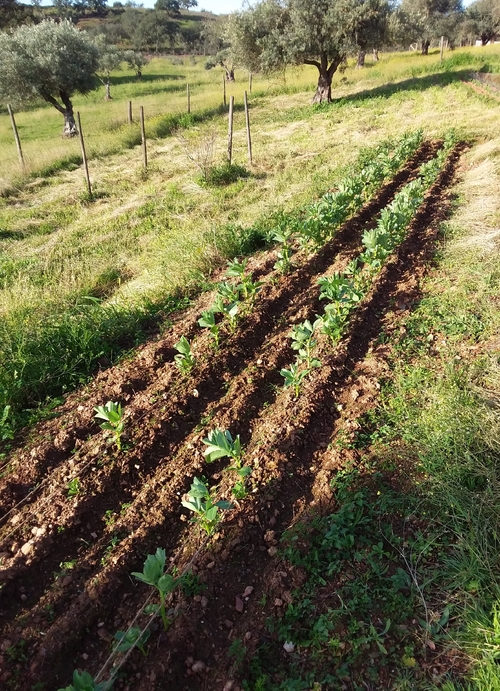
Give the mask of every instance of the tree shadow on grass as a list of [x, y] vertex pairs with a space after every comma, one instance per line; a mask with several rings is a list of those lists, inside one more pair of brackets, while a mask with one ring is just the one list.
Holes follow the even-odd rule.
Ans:
[[396, 94], [402, 92], [421, 92], [433, 87], [438, 86], [444, 87], [457, 82], [470, 79], [471, 70], [459, 70], [461, 71], [446, 72], [409, 78], [401, 81], [393, 82], [338, 98], [333, 100], [332, 105], [343, 105], [349, 103], [355, 103], [378, 98], [390, 98]]
[[134, 75], [123, 75], [125, 74], [113, 75], [111, 78], [111, 83], [115, 85], [124, 84], [128, 84], [130, 83], [139, 85], [140, 84], [161, 81], [185, 81], [186, 79], [185, 75], [171, 74], [146, 74], [139, 78]]

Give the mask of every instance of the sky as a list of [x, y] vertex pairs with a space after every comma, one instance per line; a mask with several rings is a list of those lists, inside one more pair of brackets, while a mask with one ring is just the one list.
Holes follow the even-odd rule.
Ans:
[[[197, 10], [205, 10], [210, 11], [216, 14], [226, 14], [241, 9], [244, 0], [198, 0], [198, 6]], [[154, 7], [156, 0], [137, 0], [138, 4], [142, 4], [146, 7], [150, 8]], [[42, 4], [45, 5], [52, 4], [52, 0], [43, 0]], [[468, 6], [474, 0], [464, 0], [464, 6]], [[113, 0], [108, 0], [108, 4], [112, 5]]]

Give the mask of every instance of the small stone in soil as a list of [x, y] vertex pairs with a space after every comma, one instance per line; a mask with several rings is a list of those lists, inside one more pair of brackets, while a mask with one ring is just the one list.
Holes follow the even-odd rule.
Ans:
[[247, 597], [251, 595], [254, 589], [254, 587], [252, 586], [248, 586], [245, 589], [244, 593], [243, 591], [243, 598]]
[[277, 554], [278, 550], [275, 546], [271, 546], [267, 551], [270, 556], [273, 557]]
[[194, 663], [191, 668], [192, 672], [196, 673], [200, 673], [204, 671], [206, 667], [206, 665], [203, 661], [199, 660], [195, 662]]
[[240, 613], [244, 611], [244, 603], [242, 599], [238, 596], [236, 596], [235, 601], [235, 607], [236, 611], [240, 612]]
[[228, 629], [232, 629], [234, 625], [234, 623], [230, 620], [226, 619], [225, 622], [225, 624]]

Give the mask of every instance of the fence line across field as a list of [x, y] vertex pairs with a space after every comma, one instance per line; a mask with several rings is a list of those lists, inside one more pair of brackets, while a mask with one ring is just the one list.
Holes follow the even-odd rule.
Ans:
[[[82, 130], [80, 113], [77, 111], [76, 115], [79, 140], [87, 190], [90, 197], [92, 196], [92, 187], [89, 172], [86, 146]], [[27, 166], [12, 107], [9, 103], [7, 108], [11, 123], [20, 166], [24, 174]], [[234, 108], [235, 98], [231, 95], [229, 102], [228, 140], [227, 147], [227, 160], [232, 164], [234, 125]], [[143, 157], [143, 166], [147, 171], [148, 163], [147, 144], [146, 137], [144, 107], [139, 106], [139, 122], [141, 134], [141, 145]], [[250, 127], [248, 94], [245, 89], [244, 96], [245, 123], [248, 155], [248, 162], [252, 165], [252, 145]], [[130, 125], [134, 124], [133, 117], [133, 103], [130, 99], [126, 104], [127, 123]], [[190, 85], [186, 84], [187, 112], [191, 114], [191, 92]], [[224, 105], [227, 106], [226, 80], [223, 76], [223, 93]], [[249, 78], [249, 86], [251, 89], [251, 72]]]

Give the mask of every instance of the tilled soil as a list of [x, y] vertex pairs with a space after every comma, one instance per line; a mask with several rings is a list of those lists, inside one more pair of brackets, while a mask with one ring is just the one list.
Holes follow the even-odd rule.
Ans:
[[[434, 250], [439, 223], [448, 208], [447, 190], [454, 178], [461, 148], [457, 147], [417, 213], [406, 238], [379, 276], [353, 317], [347, 333], [335, 350], [322, 338], [316, 355], [323, 364], [308, 377], [297, 400], [290, 389], [283, 389], [279, 371], [295, 359], [288, 334], [292, 325], [321, 313], [317, 278], [341, 269], [360, 252], [362, 231], [375, 225], [379, 212], [436, 152], [438, 143], [426, 143], [400, 172], [314, 256], [298, 250], [291, 274], [282, 277], [274, 269], [274, 250], [251, 258], [248, 269], [265, 284], [234, 334], [227, 332], [215, 354], [209, 336], [196, 325], [201, 312], [212, 304], [214, 295], [205, 293], [189, 309], [177, 315], [168, 335], [141, 348], [132, 359], [99, 374], [88, 387], [67, 397], [53, 419], [37, 425], [28, 443], [13, 452], [0, 477], [0, 560], [1, 683], [24, 691], [43, 681], [47, 690], [67, 685], [76, 666], [97, 674], [108, 657], [115, 631], [126, 629], [148, 598], [148, 589], [130, 577], [131, 571], [140, 571], [147, 554], [163, 546], [171, 565], [182, 571], [188, 566], [206, 586], [203, 594], [177, 595], [172, 604], [177, 614], [167, 634], [154, 621], [147, 659], [135, 649], [122, 667], [126, 675], [114, 685], [120, 689], [222, 689], [233, 681], [226, 654], [231, 641], [239, 636], [249, 649], [257, 644], [265, 613], [260, 603], [263, 593], [287, 603], [292, 585], [280, 567], [276, 546], [282, 533], [312, 505], [325, 512], [331, 505], [330, 479], [356, 453], [333, 451], [330, 443], [340, 432], [350, 434], [356, 427], [356, 420], [375, 404], [381, 379], [387, 369], [383, 346], [376, 344], [381, 332], [397, 328], [398, 319], [419, 297], [419, 283]], [[206, 465], [202, 440], [216, 426], [240, 435], [245, 449], [245, 463], [252, 466], [249, 495], [225, 514], [219, 533], [207, 543], [197, 527], [189, 525], [180, 501], [196, 475], [218, 485], [218, 497], [230, 498], [233, 475], [222, 471], [228, 459]], [[94, 406], [119, 400], [126, 410], [126, 431], [121, 454], [106, 440], [94, 418]], [[189, 376], [182, 376], [173, 363], [174, 346], [182, 334], [190, 340], [198, 363]], [[79, 479], [80, 492], [68, 499], [68, 482]], [[143, 627], [148, 619], [142, 614], [136, 621]]]

